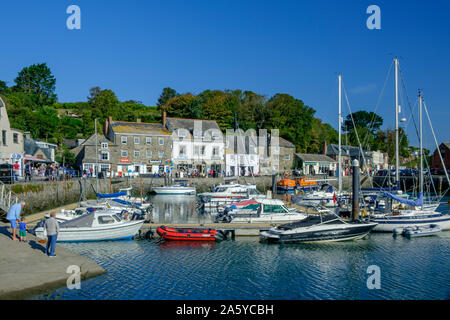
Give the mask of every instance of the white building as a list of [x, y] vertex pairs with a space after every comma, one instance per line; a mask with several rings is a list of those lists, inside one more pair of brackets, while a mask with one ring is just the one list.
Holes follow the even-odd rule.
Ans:
[[4, 101], [0, 98], [0, 131], [1, 135], [0, 140], [0, 163], [6, 163], [13, 164], [17, 162], [20, 167], [20, 175], [23, 175], [23, 171], [24, 145], [24, 141], [23, 132], [19, 130], [10, 127], [10, 124], [6, 108]]
[[224, 144], [223, 135], [215, 120], [203, 120], [185, 119], [168, 117], [166, 121], [166, 127], [172, 134], [172, 158], [174, 170], [188, 173], [195, 170], [203, 174], [208, 174], [208, 170], [213, 170], [220, 175], [225, 168], [224, 163]]
[[226, 149], [225, 153], [226, 171], [227, 176], [240, 176], [259, 175], [259, 168], [260, 158], [258, 152], [258, 138], [255, 132], [244, 135], [243, 131], [238, 129], [236, 133], [227, 132], [226, 141]]

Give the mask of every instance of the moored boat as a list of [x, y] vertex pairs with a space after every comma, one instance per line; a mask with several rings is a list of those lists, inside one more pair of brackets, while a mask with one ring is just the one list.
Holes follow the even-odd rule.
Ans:
[[359, 239], [365, 236], [377, 225], [376, 223], [360, 221], [345, 221], [332, 213], [327, 215], [309, 215], [307, 218], [297, 222], [281, 225], [260, 233], [261, 241], [280, 243], [295, 243], [318, 242], [332, 242]]
[[218, 239], [217, 230], [213, 229], [195, 228], [175, 228], [163, 226], [157, 227], [157, 232], [159, 236], [167, 240], [198, 241], [215, 241]]
[[[107, 211], [97, 210], [66, 222], [60, 223], [59, 234], [58, 232], [57, 242], [70, 241], [104, 241], [113, 240], [132, 239], [138, 232], [145, 220], [134, 220], [135, 217], [128, 216], [126, 219], [118, 214], [112, 214]], [[43, 225], [38, 225], [34, 231], [38, 238], [43, 239], [47, 236], [46, 231]]]

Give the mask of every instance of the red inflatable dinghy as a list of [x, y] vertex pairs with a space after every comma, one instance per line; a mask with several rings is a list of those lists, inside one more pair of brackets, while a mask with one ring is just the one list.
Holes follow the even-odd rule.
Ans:
[[174, 228], [163, 226], [157, 227], [157, 232], [159, 236], [167, 240], [175, 240], [198, 241], [216, 241], [216, 235], [217, 231], [214, 229], [189, 228]]

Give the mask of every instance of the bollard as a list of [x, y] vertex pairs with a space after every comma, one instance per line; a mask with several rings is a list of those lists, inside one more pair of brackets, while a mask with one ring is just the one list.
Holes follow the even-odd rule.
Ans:
[[360, 182], [359, 171], [360, 173], [359, 166], [359, 161], [355, 159], [352, 163], [353, 171], [353, 178], [352, 195], [353, 199], [352, 206], [352, 220], [358, 220], [359, 218], [359, 198]]

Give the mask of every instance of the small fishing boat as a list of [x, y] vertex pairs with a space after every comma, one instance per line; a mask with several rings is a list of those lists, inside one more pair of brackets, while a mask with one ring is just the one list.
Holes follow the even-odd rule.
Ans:
[[157, 232], [159, 236], [167, 240], [172, 240], [195, 241], [215, 241], [219, 238], [217, 232], [218, 231], [214, 229], [192, 228], [175, 228], [163, 226], [157, 227]]
[[[69, 241], [100, 241], [115, 240], [130, 239], [136, 235], [144, 222], [144, 220], [135, 220], [137, 216], [131, 215], [124, 216], [116, 214], [112, 214], [108, 211], [96, 210], [97, 211], [82, 215], [79, 217], [59, 224], [59, 231], [57, 239], [58, 242]], [[43, 223], [40, 222], [34, 230], [36, 236], [40, 239], [45, 239], [47, 236]]]
[[296, 183], [295, 180], [289, 179], [281, 179], [281, 180], [277, 182], [277, 193], [281, 194], [288, 193], [294, 193], [295, 187], [296, 187]]
[[431, 225], [421, 226], [415, 226], [403, 228], [397, 228], [394, 230], [394, 234], [401, 234], [408, 237], [413, 237], [428, 236], [435, 235], [441, 232], [442, 230], [439, 225], [435, 224], [429, 224]]

